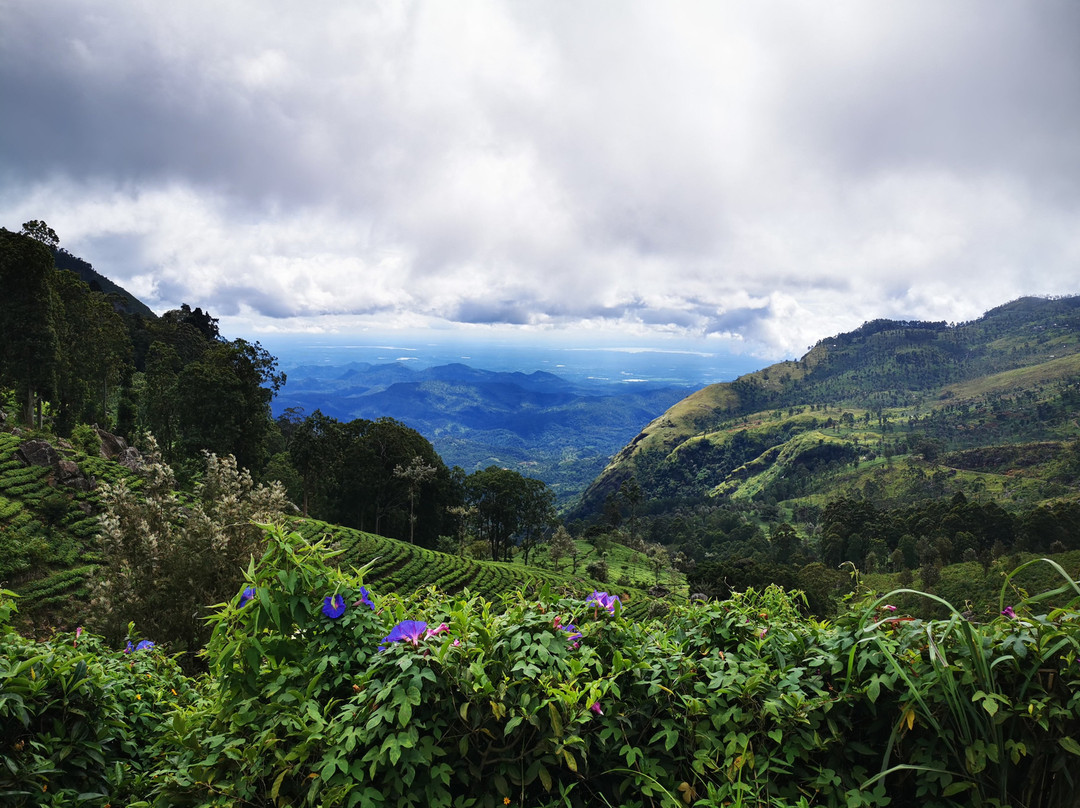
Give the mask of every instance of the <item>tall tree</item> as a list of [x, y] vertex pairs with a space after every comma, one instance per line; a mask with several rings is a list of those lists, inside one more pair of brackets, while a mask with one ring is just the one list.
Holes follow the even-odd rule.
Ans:
[[0, 353], [0, 377], [18, 389], [23, 402], [23, 420], [33, 426], [35, 409], [40, 420], [42, 399], [53, 395], [60, 358], [60, 349], [57, 328], [60, 306], [53, 285], [55, 273], [52, 256], [47, 247], [34, 238], [0, 229], [0, 286], [3, 290], [4, 302], [0, 309], [0, 344], [4, 344], [4, 351]]

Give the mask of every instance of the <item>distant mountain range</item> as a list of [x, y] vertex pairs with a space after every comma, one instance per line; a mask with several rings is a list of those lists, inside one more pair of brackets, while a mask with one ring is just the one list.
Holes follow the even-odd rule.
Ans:
[[391, 417], [415, 429], [430, 441], [449, 466], [461, 466], [467, 473], [497, 464], [546, 481], [564, 503], [579, 494], [624, 444], [647, 422], [686, 396], [690, 388], [643, 382], [569, 381], [549, 372], [505, 372], [482, 370], [458, 362], [419, 370], [402, 363], [375, 364], [356, 362], [336, 366], [312, 365], [285, 368], [288, 379], [272, 405], [277, 416], [290, 408], [301, 408], [307, 415], [317, 410], [340, 421]]

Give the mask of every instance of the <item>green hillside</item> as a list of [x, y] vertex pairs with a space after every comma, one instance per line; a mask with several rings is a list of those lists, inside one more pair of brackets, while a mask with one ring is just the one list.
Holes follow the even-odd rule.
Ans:
[[[911, 478], [945, 478], [943, 485], [925, 487], [928, 495], [959, 491], [1010, 503], [1035, 503], [1076, 495], [1075, 442], [1080, 433], [1080, 297], [1053, 299], [1024, 298], [993, 310], [974, 322], [956, 325], [878, 320], [819, 343], [797, 362], [782, 362], [728, 383], [709, 386], [684, 399], [647, 426], [612, 461], [585, 494], [576, 514], [594, 517], [627, 480], [635, 479], [647, 501], [701, 497], [750, 502], [791, 511], [801, 504], [822, 502], [856, 493], [896, 500], [920, 498]], [[994, 448], [990, 455], [1038, 457], [1038, 463], [979, 465], [977, 451]]]
[[[76, 449], [69, 442], [0, 432], [0, 587], [12, 590], [21, 597], [20, 614], [26, 627], [37, 632], [58, 627], [73, 628], [88, 617], [88, 582], [101, 559], [98, 516], [102, 507], [95, 488], [102, 482], [114, 483], [123, 478], [134, 490], [140, 487], [140, 476], [112, 460]], [[294, 528], [310, 541], [329, 539], [333, 548], [344, 550], [339, 563], [358, 567], [372, 562], [365, 580], [381, 593], [406, 595], [432, 586], [451, 595], [466, 590], [493, 600], [513, 590], [538, 591], [546, 586], [556, 592], [581, 596], [608, 586], [583, 574], [592, 548], [582, 542], [576, 569], [582, 574], [570, 574], [568, 562], [559, 570], [536, 564], [484, 561], [428, 549], [402, 541], [312, 519], [296, 519]], [[631, 561], [629, 548], [617, 547], [609, 554], [614, 573], [611, 591], [623, 597], [629, 615], [645, 615], [650, 600], [645, 591], [652, 582], [652, 574], [640, 564]], [[59, 480], [57, 465], [28, 465], [22, 453], [27, 444], [39, 446], [57, 444], [56, 461], [79, 473], [83, 484], [79, 489]], [[670, 587], [673, 583], [669, 572], [664, 582]]]

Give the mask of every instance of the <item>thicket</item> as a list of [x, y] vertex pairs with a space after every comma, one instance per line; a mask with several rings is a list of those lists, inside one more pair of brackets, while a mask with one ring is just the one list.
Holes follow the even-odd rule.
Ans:
[[0, 793], [10, 805], [71, 805], [81, 800], [142, 805], [709, 806], [1011, 805], [1025, 808], [1072, 805], [1080, 767], [1080, 612], [1080, 585], [1066, 580], [1069, 607], [1045, 611], [1039, 598], [1001, 605], [1003, 614], [985, 623], [968, 622], [953, 610], [945, 621], [914, 621], [891, 609], [891, 596], [860, 600], [832, 624], [808, 620], [797, 607], [797, 597], [772, 587], [719, 601], [675, 607], [659, 620], [632, 620], [603, 592], [586, 599], [510, 595], [495, 604], [472, 596], [382, 596], [363, 585], [363, 571], [340, 570], [323, 546], [271, 529], [263, 558], [249, 568], [242, 589], [216, 609], [207, 655], [210, 673], [186, 680], [158, 649], [109, 650], [97, 639], [64, 635], [36, 644], [0, 627], [6, 653], [0, 665]]

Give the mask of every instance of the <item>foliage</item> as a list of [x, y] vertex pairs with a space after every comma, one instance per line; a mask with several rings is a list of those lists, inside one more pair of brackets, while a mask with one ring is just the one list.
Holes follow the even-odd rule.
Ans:
[[247, 471], [237, 467], [235, 458], [205, 455], [205, 472], [189, 501], [177, 494], [171, 469], [162, 462], [151, 439], [146, 456], [143, 490], [136, 494], [123, 480], [102, 486], [102, 566], [93, 579], [93, 625], [115, 642], [124, 636], [128, 621], [133, 621], [140, 631], [175, 648], [193, 652], [202, 647], [209, 634], [203, 620], [202, 606], [229, 596], [242, 580], [241, 573], [251, 556], [261, 553], [262, 532], [251, 524], [251, 519], [278, 520], [290, 506], [279, 485], [256, 486]]
[[[378, 586], [381, 592], [407, 596], [419, 590], [430, 589], [454, 596], [466, 590], [493, 601], [499, 600], [506, 592], [518, 590], [535, 591], [547, 587], [560, 592], [585, 594], [602, 581], [585, 579], [566, 572], [553, 571], [519, 563], [496, 562], [426, 549], [406, 542], [329, 524], [314, 519], [294, 520], [291, 526], [309, 542], [326, 541], [333, 549], [341, 551], [341, 563], [367, 568], [366, 578]], [[645, 592], [619, 584], [618, 592], [625, 602], [627, 613], [636, 616], [643, 615], [647, 605]]]
[[390, 418], [342, 423], [317, 411], [302, 419], [297, 412], [278, 419], [293, 466], [301, 481], [303, 514], [400, 539], [409, 539], [427, 548], [434, 546], [439, 536], [450, 532], [447, 508], [460, 504], [460, 495], [450, 473], [429, 442], [415, 430]]
[[[64, 635], [36, 644], [0, 628], [0, 660], [1, 782], [14, 804], [75, 804], [80, 800], [139, 806], [416, 805], [449, 806], [764, 806], [1004, 805], [1043, 808], [1071, 805], [1080, 768], [1080, 665], [1080, 584], [1066, 577], [1058, 593], [1072, 593], [1069, 607], [1042, 612], [1042, 594], [1010, 604], [1011, 587], [1002, 588], [1002, 616], [975, 624], [953, 611], [946, 621], [913, 620], [894, 610], [892, 594], [856, 602], [831, 625], [804, 618], [797, 599], [772, 586], [716, 601], [674, 607], [660, 619], [635, 620], [603, 592], [587, 598], [510, 594], [493, 603], [466, 592], [452, 598], [430, 590], [403, 597], [372, 591], [363, 581], [369, 569], [343, 571], [325, 545], [268, 526], [265, 553], [211, 618], [208, 674], [188, 680], [158, 651], [111, 652], [96, 637]], [[10, 601], [0, 599], [0, 617], [11, 613]]]
[[184, 676], [175, 662], [154, 648], [126, 654], [108, 647], [101, 638], [79, 629], [39, 641], [23, 638], [8, 623], [16, 608], [9, 592], [0, 590], [0, 802], [11, 807], [128, 804], [149, 789], [151, 771], [158, 765], [150, 749], [163, 732], [163, 723], [172, 709], [192, 702], [196, 696], [192, 681]]
[[[157, 749], [164, 757], [156, 800], [160, 805], [674, 805], [761, 805], [1009, 804], [1032, 807], [1071, 804], [1070, 783], [1080, 772], [1077, 753], [1080, 624], [1073, 609], [1034, 618], [1019, 604], [1013, 614], [982, 626], [954, 620], [928, 623], [896, 618], [883, 601], [859, 606], [834, 626], [806, 620], [790, 597], [774, 587], [707, 604], [677, 607], [661, 620], [639, 622], [587, 600], [512, 595], [495, 604], [467, 595], [450, 599], [430, 593], [406, 597], [372, 595], [362, 584], [364, 570], [350, 574], [326, 565], [324, 550], [293, 534], [273, 533], [263, 560], [249, 569], [245, 602], [236, 597], [218, 611], [208, 652], [216, 685], [206, 703], [177, 714]], [[332, 594], [348, 605], [340, 616], [324, 607]]]

